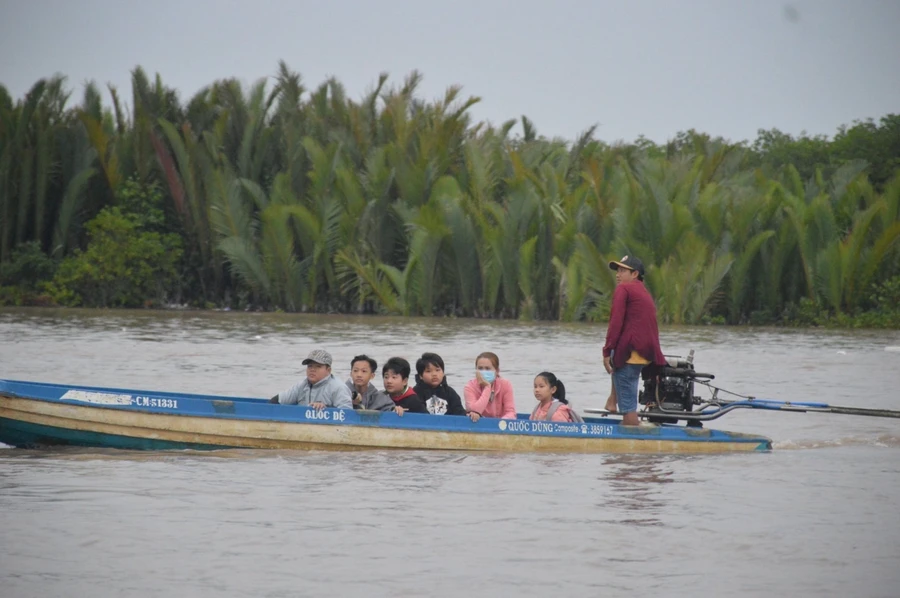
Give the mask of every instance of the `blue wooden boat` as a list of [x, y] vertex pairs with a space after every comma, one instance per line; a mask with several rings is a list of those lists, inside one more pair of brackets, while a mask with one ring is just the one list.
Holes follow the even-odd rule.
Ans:
[[438, 416], [408, 413], [401, 417], [393, 413], [332, 409], [316, 410], [308, 407], [272, 404], [260, 399], [65, 385], [0, 379], [0, 442], [18, 447], [69, 445], [149, 450], [246, 448], [353, 450], [364, 449], [416, 449], [478, 451], [603, 453], [715, 453], [745, 451], [770, 451], [771, 440], [761, 436], [668, 424], [625, 426], [613, 417], [585, 418], [584, 424], [531, 421], [521, 414], [517, 420], [484, 418], [474, 423], [468, 417]]

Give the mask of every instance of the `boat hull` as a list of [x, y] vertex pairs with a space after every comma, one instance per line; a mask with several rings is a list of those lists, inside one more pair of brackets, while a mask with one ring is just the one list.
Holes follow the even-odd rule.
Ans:
[[274, 405], [258, 399], [219, 397], [87, 387], [76, 387], [0, 380], [0, 442], [22, 447], [54, 445], [71, 445], [143, 450], [212, 449], [238, 448], [355, 450], [366, 449], [414, 449], [472, 451], [614, 453], [712, 453], [771, 450], [771, 440], [758, 436], [676, 426], [622, 426], [615, 420], [589, 419], [583, 424], [566, 424], [485, 418], [474, 424], [468, 418], [424, 415], [336, 410], [317, 411], [306, 407]]

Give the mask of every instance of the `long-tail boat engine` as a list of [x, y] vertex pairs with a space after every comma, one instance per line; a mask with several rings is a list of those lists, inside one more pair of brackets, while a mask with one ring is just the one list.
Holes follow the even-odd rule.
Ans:
[[[665, 423], [677, 423], [679, 413], [688, 414], [692, 412], [694, 403], [700, 403], [700, 398], [694, 395], [694, 382], [695, 378], [713, 379], [715, 375], [696, 372], [693, 363], [693, 349], [687, 358], [676, 356], [667, 356], [667, 366], [645, 368], [643, 375], [643, 388], [639, 394], [639, 403], [645, 406], [645, 411], [663, 413], [667, 416], [647, 417], [650, 422]], [[687, 419], [687, 425], [693, 427], [702, 427], [702, 423], [697, 420]]]

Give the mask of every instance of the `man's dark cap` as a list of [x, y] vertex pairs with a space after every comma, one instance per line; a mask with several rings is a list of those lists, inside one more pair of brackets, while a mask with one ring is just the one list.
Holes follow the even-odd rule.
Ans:
[[644, 266], [641, 260], [633, 256], [626, 255], [620, 261], [609, 261], [609, 268], [612, 270], [617, 270], [620, 266], [633, 271], [637, 271], [642, 280], [645, 272]]

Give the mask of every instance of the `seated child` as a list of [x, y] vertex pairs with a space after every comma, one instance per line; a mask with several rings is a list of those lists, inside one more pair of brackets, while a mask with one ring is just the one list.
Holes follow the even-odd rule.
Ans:
[[416, 383], [414, 391], [419, 398], [423, 400], [428, 413], [439, 415], [466, 415], [466, 411], [459, 396], [455, 390], [448, 385], [444, 371], [444, 362], [438, 354], [425, 352], [416, 363]]
[[425, 404], [408, 385], [408, 380], [411, 369], [408, 361], [399, 357], [391, 357], [384, 365], [382, 369], [383, 374], [384, 390], [378, 395], [388, 397], [393, 403], [395, 412], [402, 416], [404, 412], [409, 411], [417, 413], [428, 413]]
[[565, 388], [562, 382], [553, 374], [549, 372], [542, 372], [534, 379], [534, 396], [539, 402], [530, 417], [531, 420], [538, 420], [562, 422], [581, 422], [584, 420], [568, 406], [568, 402], [565, 398]]
[[377, 362], [372, 358], [365, 355], [358, 355], [351, 360], [351, 374], [346, 383], [352, 395], [352, 404], [354, 409], [386, 411], [394, 410], [395, 406], [393, 401], [386, 395], [378, 390], [372, 382], [377, 368]]

